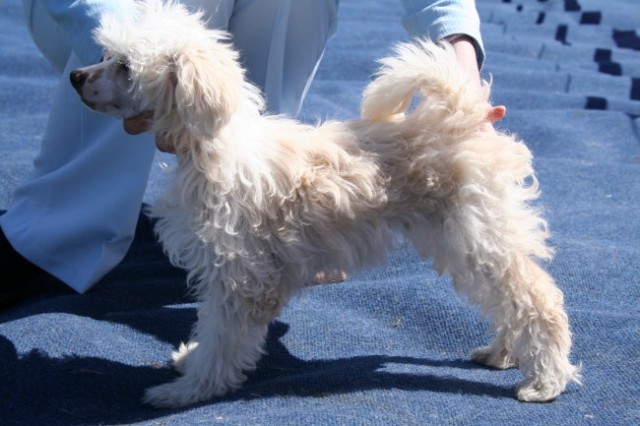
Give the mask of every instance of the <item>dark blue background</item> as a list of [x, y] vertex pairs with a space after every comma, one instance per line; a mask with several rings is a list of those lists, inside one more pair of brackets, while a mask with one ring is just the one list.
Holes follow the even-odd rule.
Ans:
[[[576, 340], [572, 360], [584, 363], [584, 387], [573, 385], [552, 404], [524, 404], [513, 399], [514, 387], [521, 378], [519, 371], [493, 371], [468, 362], [468, 351], [490, 339], [486, 321], [452, 292], [447, 278], [439, 278], [409, 252], [397, 250], [386, 266], [351, 275], [347, 283], [311, 288], [291, 304], [270, 330], [266, 356], [243, 389], [223, 399], [181, 410], [156, 410], [139, 403], [144, 389], [174, 377], [166, 366], [171, 348], [186, 339], [195, 316], [194, 304], [184, 296], [183, 275], [165, 261], [143, 217], [132, 249], [124, 263], [86, 295], [78, 296], [52, 282], [40, 282], [40, 293], [18, 307], [0, 314], [0, 424], [33, 425], [125, 424], [166, 425], [203, 424], [262, 425], [448, 425], [640, 425], [640, 220], [640, 148], [639, 144], [640, 86], [640, 40], [635, 32], [640, 14], [640, 3], [635, 0], [522, 1], [478, 0], [487, 51], [486, 75], [493, 75], [495, 104], [505, 103], [509, 114], [499, 126], [522, 136], [533, 150], [557, 257], [548, 267], [563, 289]], [[27, 177], [42, 134], [58, 77], [32, 44], [23, 22], [19, 0], [0, 1], [0, 209], [8, 205], [12, 190]], [[361, 92], [375, 66], [374, 59], [387, 54], [393, 41], [407, 38], [400, 24], [401, 11], [397, 0], [342, 0], [338, 35], [332, 40], [303, 112], [304, 120], [356, 117]], [[161, 190], [161, 166], [155, 165], [146, 202]], [[172, 159], [158, 156], [158, 164]]]

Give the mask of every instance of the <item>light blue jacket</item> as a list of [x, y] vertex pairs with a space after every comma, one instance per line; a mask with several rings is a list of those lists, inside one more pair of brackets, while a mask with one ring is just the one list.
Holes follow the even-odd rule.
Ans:
[[[479, 64], [484, 62], [484, 52], [480, 30], [480, 21], [475, 6], [475, 0], [400, 0], [406, 13], [402, 22], [410, 36], [423, 36], [435, 41], [454, 34], [466, 34], [474, 40]], [[86, 63], [95, 63], [101, 56], [100, 48], [96, 46], [90, 34], [97, 25], [100, 17], [104, 12], [125, 16], [133, 13], [134, 1], [128, 0], [40, 0], [60, 27], [73, 51]], [[339, 0], [327, 0], [334, 1], [338, 4]]]
[[480, 20], [475, 5], [475, 0], [400, 0], [406, 13], [402, 21], [404, 27], [411, 36], [422, 36], [434, 40], [439, 40], [455, 34], [464, 34], [469, 36], [474, 40], [479, 67], [483, 64], [485, 55], [480, 30]]

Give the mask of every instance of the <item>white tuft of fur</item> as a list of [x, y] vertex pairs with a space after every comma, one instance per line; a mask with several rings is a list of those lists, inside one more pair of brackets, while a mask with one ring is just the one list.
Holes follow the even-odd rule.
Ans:
[[364, 93], [361, 119], [350, 122], [330, 121], [314, 127], [290, 119], [263, 114], [260, 94], [248, 81], [225, 34], [205, 28], [204, 24], [178, 4], [150, 0], [140, 2], [139, 13], [131, 22], [105, 19], [96, 36], [108, 51], [128, 58], [136, 88], [156, 110], [155, 130], [177, 147], [178, 167], [167, 193], [149, 211], [157, 219], [156, 232], [172, 263], [187, 270], [189, 284], [201, 302], [190, 342], [182, 346], [173, 357], [181, 376], [173, 382], [149, 389], [144, 400], [157, 406], [176, 407], [203, 401], [238, 388], [261, 356], [268, 324], [278, 315], [284, 305], [321, 271], [353, 270], [384, 261], [387, 252], [401, 234], [425, 258], [434, 258], [438, 271], [451, 273], [456, 290], [492, 318], [497, 340], [471, 354], [474, 360], [503, 369], [517, 365], [525, 377], [516, 394], [523, 401], [545, 401], [557, 397], [571, 380], [578, 380], [578, 370], [568, 360], [572, 340], [560, 290], [535, 259], [551, 259], [546, 221], [531, 203], [540, 193], [532, 166], [532, 155], [523, 142], [511, 135], [481, 131], [489, 110], [489, 85], [477, 90], [459, 75], [452, 47], [422, 40], [398, 45], [393, 56], [382, 60], [380, 71]]
[[465, 73], [458, 72], [455, 63], [450, 63], [455, 54], [451, 45], [444, 43], [437, 45], [426, 39], [417, 39], [412, 43], [400, 43], [395, 46], [394, 55], [380, 60], [380, 66], [375, 79], [364, 91], [364, 100], [361, 106], [361, 115], [363, 119], [380, 120], [397, 119], [398, 114], [404, 116], [411, 105], [414, 96], [417, 92], [434, 106], [432, 111], [439, 110], [443, 116], [455, 116], [459, 126], [464, 126], [465, 121], [469, 123], [470, 128], [475, 128], [474, 122], [485, 121], [490, 108], [488, 83], [480, 91], [474, 85], [469, 83]]

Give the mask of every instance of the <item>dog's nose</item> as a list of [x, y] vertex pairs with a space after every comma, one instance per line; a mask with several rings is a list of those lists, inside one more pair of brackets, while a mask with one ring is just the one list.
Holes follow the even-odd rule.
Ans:
[[87, 78], [87, 74], [82, 71], [78, 70], [75, 70], [70, 73], [70, 81], [73, 87], [77, 90], [79, 90], [83, 85]]

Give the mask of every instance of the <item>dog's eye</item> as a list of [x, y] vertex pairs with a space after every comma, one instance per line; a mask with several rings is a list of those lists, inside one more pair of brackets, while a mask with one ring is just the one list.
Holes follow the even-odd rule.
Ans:
[[106, 51], [102, 54], [100, 61], [101, 62], [106, 62], [111, 61], [114, 57], [115, 56], [111, 53]]
[[129, 73], [130, 69], [129, 64], [125, 59], [122, 59], [118, 61], [118, 70], [125, 73]]

